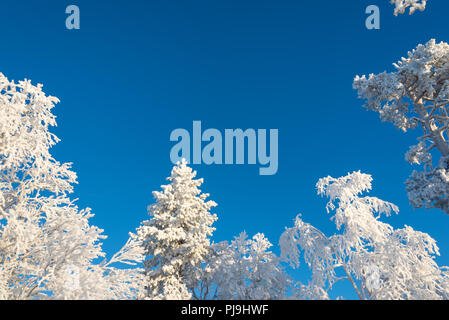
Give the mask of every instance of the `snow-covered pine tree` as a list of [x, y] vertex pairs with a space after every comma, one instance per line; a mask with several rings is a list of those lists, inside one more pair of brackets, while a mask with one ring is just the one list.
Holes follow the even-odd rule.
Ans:
[[215, 229], [211, 227], [218, 217], [209, 211], [217, 204], [212, 201], [206, 201], [209, 195], [201, 192], [199, 188], [203, 182], [203, 179], [194, 179], [196, 175], [183, 159], [173, 169], [169, 178], [170, 184], [162, 186], [163, 192], [157, 191], [153, 192], [156, 202], [148, 208], [151, 219], [143, 222], [137, 231], [138, 240], [143, 244], [147, 258], [144, 264], [145, 271], [144, 290], [141, 298], [154, 299], [178, 300], [195, 298], [195, 289], [201, 280], [201, 268], [211, 252], [210, 237]]
[[[449, 143], [448, 139], [449, 121], [449, 44], [442, 42], [438, 43], [434, 40], [430, 40], [426, 45], [420, 45], [395, 65], [396, 71], [389, 73], [385, 72], [375, 75], [356, 77], [354, 81], [354, 89], [358, 90], [359, 97], [366, 100], [365, 108], [379, 113], [381, 120], [391, 122], [399, 129], [405, 132], [420, 127], [423, 132], [417, 145], [411, 146], [405, 157], [409, 163], [424, 166], [422, 171], [414, 171], [406, 182], [406, 187], [411, 205], [415, 208], [423, 207], [440, 209], [449, 215]], [[433, 162], [432, 157], [437, 158]]]
[[50, 112], [59, 99], [44, 94], [41, 85], [33, 86], [29, 80], [17, 82], [10, 81], [0, 72], [0, 299], [110, 299], [129, 298], [135, 295], [135, 282], [140, 276], [137, 269], [116, 269], [111, 264], [123, 262], [133, 264], [142, 258], [139, 242], [132, 238], [111, 261], [98, 264], [93, 263], [96, 259], [104, 256], [100, 241], [105, 238], [98, 227], [90, 225], [88, 220], [92, 215], [89, 209], [80, 210], [68, 196], [73, 190], [73, 185], [76, 181], [76, 175], [70, 168], [70, 164], [57, 162], [50, 153], [50, 148], [59, 141], [55, 135], [49, 132], [49, 127], [56, 125], [55, 116]]
[[395, 229], [389, 224], [379, 221], [381, 215], [399, 211], [395, 205], [373, 197], [361, 197], [360, 194], [371, 189], [372, 176], [358, 172], [337, 179], [330, 177], [320, 179], [317, 185], [318, 193], [330, 198], [326, 210], [335, 212], [331, 219], [335, 222], [338, 233], [328, 236], [316, 228], [305, 222], [298, 216], [293, 227], [286, 230], [281, 236], [280, 243], [283, 258], [291, 263], [293, 267], [298, 267], [302, 251], [305, 260], [312, 272], [312, 278], [309, 284], [300, 286], [298, 297], [309, 299], [327, 299], [329, 290], [340, 280], [348, 280], [360, 299], [378, 299], [387, 300], [408, 299], [429, 300], [449, 298], [449, 274], [446, 268], [437, 266], [435, 258], [439, 253], [435, 240], [427, 234], [413, 230], [409, 225], [401, 229]]

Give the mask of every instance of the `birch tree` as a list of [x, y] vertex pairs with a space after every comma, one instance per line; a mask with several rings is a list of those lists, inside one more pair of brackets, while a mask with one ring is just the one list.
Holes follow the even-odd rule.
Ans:
[[132, 287], [134, 282], [139, 276], [137, 269], [124, 270], [114, 268], [113, 263], [138, 263], [140, 248], [136, 240], [130, 240], [121, 251], [108, 262], [94, 263], [104, 257], [100, 241], [106, 238], [98, 227], [89, 224], [89, 220], [93, 215], [90, 209], [79, 209], [69, 196], [76, 181], [76, 174], [71, 169], [71, 164], [57, 162], [50, 153], [50, 149], [60, 140], [48, 128], [56, 125], [55, 116], [50, 112], [59, 99], [46, 95], [42, 90], [42, 85], [35, 86], [28, 80], [18, 82], [10, 81], [0, 72], [0, 299], [108, 299], [130, 297], [134, 295]]

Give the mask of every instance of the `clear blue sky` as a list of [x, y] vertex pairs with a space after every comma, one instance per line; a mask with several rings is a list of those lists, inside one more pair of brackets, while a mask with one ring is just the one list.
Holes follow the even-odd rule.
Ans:
[[[96, 215], [91, 221], [104, 229], [109, 238], [103, 242], [108, 255], [119, 248], [141, 221], [147, 219], [146, 206], [153, 203], [152, 191], [160, 188], [171, 171], [169, 134], [176, 127], [191, 130], [192, 120], [201, 120], [204, 128], [254, 128], [279, 129], [279, 171], [275, 176], [258, 176], [258, 166], [193, 166], [205, 180], [203, 187], [219, 205], [215, 211], [219, 216], [214, 241], [229, 240], [243, 230], [251, 234], [263, 231], [276, 246], [284, 227], [291, 226], [295, 215], [302, 213], [304, 219], [330, 234], [334, 228], [325, 210], [325, 201], [316, 195], [315, 184], [320, 177], [330, 175], [337, 177], [359, 169], [374, 176], [374, 189], [371, 194], [399, 205], [400, 215], [385, 220], [398, 227], [408, 224], [435, 237], [441, 249], [440, 264], [449, 265], [449, 217], [438, 211], [414, 210], [408, 204], [404, 183], [413, 168], [404, 161], [404, 153], [415, 140], [419, 132], [404, 134], [389, 124], [382, 124], [376, 114], [365, 110], [352, 87], [352, 79], [357, 74], [376, 73], [392, 69], [391, 64], [417, 45], [435, 37], [439, 41], [449, 41], [446, 13], [449, 9], [449, 2], [442, 0], [430, 0], [426, 11], [394, 18], [389, 0], [313, 1], [260, 0], [84, 1], [8, 1], [0, 12], [1, 42], [0, 69], [8, 78], [18, 80], [25, 78], [44, 84], [46, 93], [59, 97], [61, 101], [55, 109], [59, 126], [53, 130], [62, 140], [54, 149], [56, 160], [73, 163], [79, 178], [75, 196], [80, 198], [78, 205], [91, 207]], [[381, 8], [381, 31], [365, 29], [365, 8], [372, 3]], [[71, 4], [77, 4], [81, 11], [81, 30], [65, 29], [65, 7]]]

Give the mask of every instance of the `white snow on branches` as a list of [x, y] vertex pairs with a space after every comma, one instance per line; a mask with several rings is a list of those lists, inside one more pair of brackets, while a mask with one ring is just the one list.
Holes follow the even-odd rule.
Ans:
[[272, 252], [268, 250], [273, 246], [264, 235], [259, 233], [248, 239], [247, 234], [244, 231], [229, 244], [226, 242], [219, 243], [214, 246], [215, 251], [210, 262], [206, 268], [209, 272], [208, 285], [207, 291], [215, 293], [208, 299], [237, 300], [275, 300], [284, 299], [291, 282], [290, 278], [286, 275], [280, 263], [280, 259]]
[[394, 15], [395, 14], [396, 15], [405, 13], [406, 9], [409, 8], [409, 14], [413, 14], [416, 10], [424, 11], [426, 7], [427, 0], [392, 0], [389, 2], [395, 5]]
[[209, 212], [217, 203], [205, 200], [210, 195], [201, 193], [199, 189], [203, 179], [194, 179], [196, 175], [184, 160], [173, 167], [169, 185], [162, 186], [163, 192], [154, 192], [156, 203], [149, 207], [149, 212], [152, 218], [144, 222], [137, 232], [138, 237], [144, 247], [147, 258], [144, 264], [145, 268], [144, 290], [141, 299], [175, 299], [179, 300], [190, 299], [198, 300], [211, 299], [237, 299], [242, 300], [265, 299], [283, 299], [291, 282], [280, 265], [280, 259], [268, 249], [273, 246], [263, 234], [259, 233], [249, 240], [243, 232], [230, 243], [226, 242], [211, 244], [209, 238], [215, 229], [211, 225], [217, 220], [217, 216]]
[[[88, 223], [93, 214], [90, 209], [79, 209], [70, 195], [77, 178], [69, 163], [60, 163], [51, 156], [50, 149], [60, 140], [48, 130], [57, 123], [51, 111], [58, 99], [44, 94], [41, 84], [36, 86], [27, 80], [14, 83], [0, 73], [0, 299], [225, 299], [234, 300], [295, 299], [329, 299], [329, 294], [337, 281], [348, 280], [359, 299], [449, 299], [449, 274], [446, 267], [439, 267], [434, 259], [440, 254], [435, 239], [408, 226], [398, 229], [380, 220], [399, 211], [395, 205], [377, 198], [362, 195], [371, 190], [372, 177], [357, 171], [340, 178], [327, 177], [320, 179], [316, 186], [319, 194], [329, 198], [326, 208], [336, 226], [335, 234], [328, 236], [298, 216], [293, 227], [287, 228], [280, 238], [281, 258], [271, 251], [272, 245], [263, 233], [258, 233], [250, 239], [244, 231], [231, 242], [210, 243], [217, 216], [210, 212], [217, 204], [199, 189], [203, 182], [183, 159], [172, 170], [168, 185], [153, 193], [156, 202], [148, 208], [150, 220], [143, 222], [122, 248], [107, 261], [102, 250], [103, 230]], [[423, 206], [441, 208], [448, 212], [449, 178], [449, 147], [447, 142], [449, 93], [449, 45], [432, 41], [423, 46], [419, 46], [398, 64], [394, 73], [356, 77], [353, 85], [367, 102], [366, 107], [379, 113], [382, 120], [391, 122], [403, 131], [421, 126], [425, 133], [417, 145], [410, 148], [406, 155], [407, 161], [424, 167], [423, 173], [413, 172], [407, 183], [410, 201], [416, 207]], [[296, 283], [284, 272], [283, 261], [298, 269], [301, 259], [311, 268], [312, 276], [308, 284]], [[440, 152], [439, 163], [434, 167], [431, 152], [433, 148]]]
[[194, 179], [196, 175], [183, 159], [178, 165], [173, 168], [171, 175], [168, 180], [172, 183], [162, 186], [163, 192], [153, 192], [156, 202], [149, 207], [150, 220], [143, 222], [141, 227], [137, 230], [138, 239], [143, 243], [147, 259], [144, 264], [146, 278], [143, 298], [156, 299], [190, 299], [194, 288], [200, 280], [200, 266], [208, 257], [210, 250], [210, 242], [209, 238], [215, 229], [211, 226], [217, 219], [216, 215], [209, 212], [216, 205], [214, 201], [205, 201], [209, 195], [200, 192], [199, 188], [204, 181], [200, 179]]
[[56, 126], [55, 117], [51, 111], [58, 99], [44, 94], [41, 85], [33, 86], [29, 80], [17, 82], [10, 81], [0, 72], [0, 299], [116, 299], [129, 298], [134, 295], [133, 283], [139, 276], [137, 269], [131, 270], [116, 269], [110, 264], [134, 258], [134, 254], [129, 253], [139, 251], [140, 245], [134, 240], [127, 243], [122, 252], [109, 263], [95, 264], [95, 260], [104, 257], [100, 241], [106, 238], [98, 227], [90, 225], [88, 220], [93, 216], [89, 208], [80, 210], [68, 196], [73, 190], [72, 184], [76, 183], [76, 176], [69, 163], [59, 163], [50, 155], [50, 148], [60, 140], [49, 131], [49, 126]]
[[371, 176], [358, 172], [337, 179], [330, 177], [320, 179], [317, 185], [318, 193], [329, 197], [328, 212], [334, 212], [332, 219], [336, 225], [337, 233], [329, 237], [316, 228], [305, 222], [298, 216], [293, 227], [287, 229], [281, 236], [280, 243], [283, 258], [298, 268], [302, 252], [307, 265], [312, 269], [312, 279], [308, 285], [301, 285], [298, 297], [312, 299], [326, 299], [335, 282], [348, 279], [360, 299], [447, 299], [449, 295], [449, 279], [446, 269], [438, 266], [434, 259], [439, 253], [436, 243], [428, 234], [417, 231], [408, 226], [401, 229], [395, 229], [390, 225], [379, 221], [381, 214], [389, 215], [393, 212], [398, 212], [398, 208], [392, 204], [373, 197], [361, 197], [361, 193], [371, 190]]

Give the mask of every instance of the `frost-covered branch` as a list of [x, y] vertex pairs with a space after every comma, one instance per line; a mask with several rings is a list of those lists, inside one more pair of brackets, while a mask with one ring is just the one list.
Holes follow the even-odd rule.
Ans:
[[[449, 86], [449, 45], [443, 42], [437, 43], [433, 39], [424, 45], [420, 45], [394, 65], [396, 70], [390, 73], [384, 72], [377, 75], [372, 74], [368, 76], [356, 76], [353, 85], [358, 92], [360, 98], [366, 100], [365, 108], [378, 112], [382, 121], [392, 123], [399, 129], [405, 132], [412, 129], [421, 128], [423, 133], [417, 145], [411, 146], [405, 157], [408, 162], [419, 165], [423, 165], [423, 172], [414, 171], [406, 183], [410, 202], [415, 207], [438, 208], [449, 214], [449, 178], [448, 174], [449, 162], [449, 144], [448, 140], [449, 118], [448, 114]], [[432, 161], [432, 156], [437, 157], [436, 161]]]
[[390, 0], [390, 3], [395, 5], [394, 15], [404, 14], [407, 8], [409, 8], [409, 14], [413, 14], [416, 10], [424, 11], [426, 7], [427, 0]]
[[248, 240], [246, 233], [242, 233], [231, 242], [210, 243], [210, 237], [215, 229], [211, 226], [217, 219], [216, 215], [209, 212], [217, 205], [212, 201], [206, 201], [208, 194], [203, 194], [199, 188], [204, 180], [196, 178], [196, 174], [184, 160], [174, 167], [169, 178], [170, 184], [162, 186], [163, 192], [153, 192], [156, 202], [149, 207], [150, 220], [144, 221], [137, 231], [137, 238], [143, 246], [146, 258], [144, 264], [145, 272], [141, 299], [187, 300], [234, 299], [246, 300], [261, 299], [283, 299], [289, 287], [290, 281], [280, 264], [279, 258], [269, 250], [272, 245], [264, 235], [259, 233]]
[[[59, 100], [44, 93], [40, 84], [35, 86], [28, 80], [16, 82], [10, 81], [0, 72], [0, 299], [115, 299], [132, 297], [132, 285], [123, 285], [139, 274], [137, 269], [120, 270], [94, 263], [98, 259], [104, 257], [100, 241], [105, 238], [102, 230], [95, 226], [90, 225], [89, 220], [93, 215], [89, 209], [79, 209], [69, 195], [72, 191], [77, 178], [69, 163], [60, 163], [51, 156], [50, 149], [60, 140], [48, 130], [57, 124], [51, 110]], [[124, 252], [112, 259], [124, 261], [120, 257], [127, 256]], [[127, 254], [128, 259], [135, 258]]]
[[244, 231], [230, 243], [224, 242], [214, 245], [214, 253], [211, 257], [206, 266], [206, 278], [210, 288], [215, 288], [215, 293], [212, 299], [233, 300], [277, 300], [286, 298], [287, 291], [291, 285], [291, 280], [286, 274], [280, 263], [280, 259], [275, 254], [269, 250], [272, 245], [264, 235], [259, 233], [248, 239], [247, 235]]
[[298, 298], [317, 299], [328, 299], [328, 290], [338, 281], [348, 279], [360, 299], [447, 299], [449, 292], [449, 279], [446, 269], [438, 266], [434, 259], [439, 253], [435, 240], [427, 234], [416, 231], [407, 225], [401, 229], [395, 229], [390, 225], [379, 221], [382, 214], [387, 216], [394, 212], [398, 212], [398, 208], [392, 204], [373, 197], [361, 197], [362, 193], [371, 190], [371, 176], [357, 172], [337, 179], [330, 177], [320, 179], [317, 185], [318, 193], [331, 198], [326, 208], [333, 213], [332, 219], [336, 225], [337, 233], [331, 236], [327, 236], [316, 228], [304, 222], [300, 216], [296, 218], [294, 227], [288, 228], [280, 237], [281, 256], [284, 260], [290, 262], [293, 267], [298, 267], [301, 255], [312, 272], [312, 279], [308, 285], [300, 285]]

